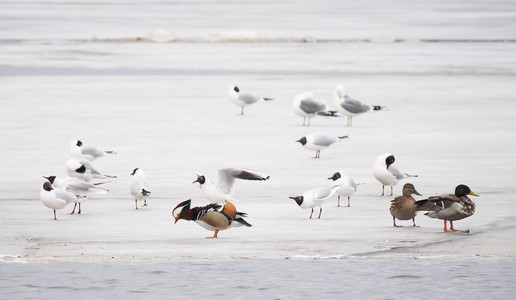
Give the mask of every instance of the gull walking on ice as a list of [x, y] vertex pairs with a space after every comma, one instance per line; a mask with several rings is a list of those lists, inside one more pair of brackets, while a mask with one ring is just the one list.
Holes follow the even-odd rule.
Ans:
[[299, 142], [304, 148], [312, 151], [316, 150], [315, 158], [320, 158], [320, 151], [327, 148], [337, 142], [343, 139], [348, 138], [348, 136], [336, 136], [324, 134], [313, 134], [304, 136], [295, 142]]
[[272, 98], [260, 97], [256, 95], [249, 92], [243, 91], [241, 91], [239, 87], [235, 86], [231, 86], [228, 91], [228, 94], [231, 101], [236, 105], [241, 107], [241, 115], [244, 115], [244, 107], [261, 101], [268, 101], [273, 100]]

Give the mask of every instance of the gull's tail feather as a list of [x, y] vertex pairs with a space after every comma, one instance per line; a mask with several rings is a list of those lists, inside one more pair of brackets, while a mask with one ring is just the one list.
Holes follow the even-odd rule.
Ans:
[[318, 112], [317, 114], [322, 116], [333, 117], [341, 117], [341, 115], [339, 115], [337, 111], [321, 111], [323, 112]]
[[93, 185], [100, 185], [112, 182], [113, 181], [107, 181], [103, 182], [93, 183]]

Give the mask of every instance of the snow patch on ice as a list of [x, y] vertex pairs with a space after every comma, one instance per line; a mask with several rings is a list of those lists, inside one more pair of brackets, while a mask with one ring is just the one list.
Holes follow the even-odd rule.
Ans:
[[173, 33], [173, 32], [160, 28], [162, 29], [158, 29], [150, 33], [149, 39], [154, 42], [161, 43], [171, 42], [171, 41], [175, 40], [175, 36]]

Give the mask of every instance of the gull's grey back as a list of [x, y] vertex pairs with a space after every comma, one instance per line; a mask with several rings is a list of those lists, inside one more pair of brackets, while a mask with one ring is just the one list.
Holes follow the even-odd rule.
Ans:
[[359, 101], [351, 98], [346, 95], [345, 97], [345, 101], [341, 103], [342, 108], [343, 108], [351, 113], [362, 113], [366, 112], [370, 110], [370, 106], [363, 104]]
[[312, 99], [303, 99], [305, 100], [301, 100], [300, 105], [301, 110], [302, 110], [307, 113], [314, 114], [321, 111], [326, 109], [326, 106], [323, 104], [319, 103], [316, 101]]

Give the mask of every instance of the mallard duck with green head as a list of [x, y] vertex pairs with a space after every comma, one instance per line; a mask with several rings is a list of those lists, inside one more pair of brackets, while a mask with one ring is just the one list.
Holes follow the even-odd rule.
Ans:
[[[452, 222], [466, 218], [474, 214], [475, 210], [475, 203], [467, 195], [479, 196], [475, 193], [466, 185], [460, 184], [455, 189], [455, 194], [450, 194], [430, 197], [425, 200], [432, 203], [440, 208], [439, 210], [426, 213], [428, 217], [444, 220], [444, 231], [447, 232], [461, 231], [465, 232], [469, 232], [469, 229], [463, 230], [454, 229]], [[450, 228], [447, 227], [447, 221], [450, 221]]]

